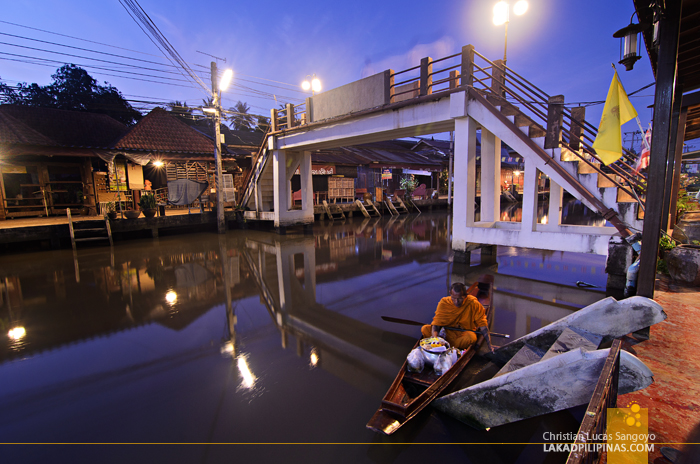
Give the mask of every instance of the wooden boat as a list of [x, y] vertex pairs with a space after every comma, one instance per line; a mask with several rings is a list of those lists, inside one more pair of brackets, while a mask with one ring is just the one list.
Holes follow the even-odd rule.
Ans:
[[[426, 366], [421, 373], [407, 372], [407, 361], [404, 362], [399, 372], [382, 401], [380, 407], [365, 426], [374, 431], [390, 435], [415, 416], [429, 404], [455, 380], [479, 349], [484, 340], [483, 335], [477, 334], [477, 341], [467, 349], [452, 367], [441, 376], [437, 375], [432, 368]], [[468, 294], [476, 297], [485, 308], [489, 321], [492, 313], [493, 282], [493, 275], [482, 275], [479, 280], [468, 288]], [[419, 347], [420, 338], [414, 347]]]
[[[460, 378], [466, 387], [436, 399], [432, 404], [435, 408], [477, 429], [485, 429], [589, 403], [610, 348], [598, 349], [615, 339], [662, 321], [667, 317], [659, 304], [645, 297], [633, 297], [618, 302], [612, 298], [606, 298], [499, 348], [486, 355], [492, 362], [485, 361], [472, 380]], [[645, 388], [653, 382], [653, 374], [643, 362], [628, 352], [621, 350], [618, 394], [624, 394]]]

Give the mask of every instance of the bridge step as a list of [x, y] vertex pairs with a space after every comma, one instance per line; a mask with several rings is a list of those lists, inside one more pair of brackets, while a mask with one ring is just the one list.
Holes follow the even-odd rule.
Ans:
[[[587, 190], [592, 193], [602, 201], [604, 205], [616, 211], [623, 222], [634, 228], [642, 229], [643, 225], [639, 218], [639, 205], [634, 208], [623, 208], [619, 205], [623, 203], [636, 203], [637, 199], [620, 189], [613, 180], [626, 187], [627, 183], [623, 179], [610, 173], [606, 176], [600, 173], [596, 168], [603, 169], [597, 161], [590, 164], [582, 160], [583, 152], [575, 153], [567, 148], [556, 148], [551, 150], [551, 157], [570, 174]], [[544, 148], [545, 129], [536, 123], [516, 106], [506, 101], [503, 97], [486, 94], [486, 100], [495, 106], [497, 110], [507, 118], [516, 128], [526, 135], [540, 148]], [[550, 155], [550, 148], [546, 151]]]

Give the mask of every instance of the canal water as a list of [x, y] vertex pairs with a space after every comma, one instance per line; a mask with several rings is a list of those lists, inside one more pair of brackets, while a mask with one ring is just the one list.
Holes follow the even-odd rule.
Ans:
[[[3, 462], [243, 462], [424, 463], [429, 461], [489, 463], [565, 462], [565, 453], [543, 452], [543, 434], [576, 431], [585, 408], [577, 408], [480, 432], [429, 408], [391, 437], [380, 436], [364, 428], [419, 334], [419, 327], [384, 322], [382, 315], [427, 322], [453, 281], [473, 282], [484, 272], [495, 275], [493, 331], [519, 337], [604, 297], [605, 257], [499, 247], [497, 257], [473, 253], [470, 265], [452, 263], [450, 246], [450, 218], [445, 210], [395, 218], [351, 219], [341, 224], [315, 223], [312, 234], [279, 234], [255, 230], [233, 230], [224, 235], [205, 233], [120, 242], [113, 247], [80, 248], [75, 259], [70, 249], [0, 256], [0, 315], [3, 332], [0, 345], [0, 437]], [[599, 287], [577, 288], [578, 280]]]

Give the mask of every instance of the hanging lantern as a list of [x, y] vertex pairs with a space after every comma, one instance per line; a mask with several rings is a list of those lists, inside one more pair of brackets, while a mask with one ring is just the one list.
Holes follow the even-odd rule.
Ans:
[[619, 63], [624, 65], [627, 71], [632, 70], [634, 65], [641, 57], [641, 41], [638, 40], [638, 34], [647, 28], [645, 24], [635, 24], [631, 22], [628, 26], [619, 30], [613, 34], [613, 38], [621, 38], [620, 59]]

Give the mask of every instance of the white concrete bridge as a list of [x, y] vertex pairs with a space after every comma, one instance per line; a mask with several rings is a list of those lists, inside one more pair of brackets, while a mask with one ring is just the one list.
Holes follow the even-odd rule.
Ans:
[[[277, 227], [313, 222], [313, 197], [311, 177], [311, 154], [314, 150], [454, 131], [454, 161], [453, 250], [466, 253], [472, 244], [504, 245], [607, 255], [609, 238], [616, 234], [626, 237], [642, 229], [639, 205], [643, 202], [645, 178], [633, 172], [631, 155], [604, 169], [591, 146], [596, 134], [596, 128], [585, 121], [583, 108], [565, 109], [563, 96], [549, 96], [499, 61], [492, 62], [476, 52], [472, 46], [465, 46], [460, 53], [436, 60], [424, 58], [419, 66], [399, 73], [389, 70], [309, 98], [303, 106], [288, 105], [285, 111], [272, 110], [272, 127], [256, 160], [241, 204], [251, 209], [245, 213], [248, 218], [273, 221]], [[503, 142], [524, 158], [523, 215], [520, 223], [500, 221], [501, 146]], [[574, 226], [561, 224], [561, 198], [564, 190], [604, 216], [614, 227]], [[537, 223], [538, 179], [543, 173], [550, 179], [548, 223]], [[475, 221], [477, 132], [481, 131], [480, 220]], [[301, 209], [292, 209], [290, 181], [298, 167], [301, 174]]]

